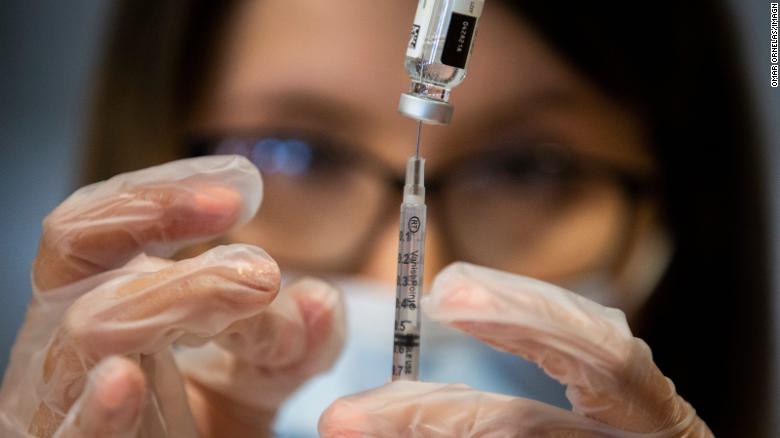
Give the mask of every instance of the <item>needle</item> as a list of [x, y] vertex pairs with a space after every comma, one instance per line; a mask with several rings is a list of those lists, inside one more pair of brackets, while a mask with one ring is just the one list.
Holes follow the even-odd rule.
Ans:
[[421, 132], [422, 122], [418, 120], [417, 125], [416, 146], [416, 157], [419, 161], [420, 155], [420, 146]]

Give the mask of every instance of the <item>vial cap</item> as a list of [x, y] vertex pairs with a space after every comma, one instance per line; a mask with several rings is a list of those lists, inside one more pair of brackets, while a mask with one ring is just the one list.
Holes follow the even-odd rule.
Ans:
[[423, 97], [408, 93], [402, 93], [400, 99], [398, 109], [400, 113], [408, 117], [421, 121], [426, 124], [445, 125], [450, 122], [454, 109], [452, 105], [446, 102]]

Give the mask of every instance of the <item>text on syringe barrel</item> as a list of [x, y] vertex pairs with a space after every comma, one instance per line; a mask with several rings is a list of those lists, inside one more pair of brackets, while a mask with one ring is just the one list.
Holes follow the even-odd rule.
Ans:
[[420, 310], [419, 305], [423, 284], [423, 278], [426, 208], [424, 204], [403, 203], [401, 207], [396, 295], [395, 319], [392, 376], [393, 380], [417, 380], [419, 375], [420, 333]]

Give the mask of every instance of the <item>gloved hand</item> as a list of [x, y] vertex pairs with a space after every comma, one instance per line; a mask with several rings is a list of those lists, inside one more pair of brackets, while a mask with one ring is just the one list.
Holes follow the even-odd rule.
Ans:
[[572, 412], [531, 400], [475, 391], [467, 386], [416, 382], [395, 382], [380, 388], [338, 400], [329, 407], [320, 419], [319, 430], [323, 437], [523, 437], [527, 436], [606, 437], [707, 437], [712, 435], [705, 423], [696, 416], [694, 409], [677, 394], [674, 385], [654, 365], [649, 347], [631, 334], [624, 315], [620, 310], [604, 307], [575, 294], [541, 281], [463, 263], [454, 263], [437, 276], [430, 294], [421, 305], [432, 319], [466, 332], [498, 349], [521, 356], [539, 365], [551, 376], [567, 386], [566, 394], [573, 406]]
[[[176, 261], [165, 259], [183, 246], [212, 238], [252, 218], [260, 204], [262, 188], [258, 170], [242, 157], [217, 156], [179, 161], [126, 174], [78, 190], [47, 217], [32, 275], [33, 295], [24, 324], [19, 333], [0, 392], [0, 432], [1, 436], [76, 437], [166, 437], [221, 436], [261, 436], [266, 434], [276, 407], [293, 389], [313, 374], [329, 367], [339, 352], [344, 333], [342, 305], [338, 292], [320, 280], [302, 280], [279, 292], [280, 274], [276, 263], [261, 249], [247, 245], [219, 246], [191, 259]], [[200, 348], [171, 348], [177, 342]]]

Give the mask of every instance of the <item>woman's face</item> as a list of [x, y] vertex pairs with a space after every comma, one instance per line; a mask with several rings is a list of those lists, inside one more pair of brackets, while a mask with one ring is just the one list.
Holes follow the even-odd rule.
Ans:
[[[268, 0], [239, 2], [222, 43], [216, 79], [200, 104], [193, 126], [201, 134], [214, 136], [216, 152], [240, 152], [252, 158], [264, 174], [265, 202], [254, 222], [230, 235], [231, 239], [263, 245], [280, 263], [283, 269], [355, 273], [384, 280], [395, 279], [400, 188], [390, 182], [402, 177], [405, 161], [414, 151], [416, 124], [395, 111], [400, 93], [408, 89], [409, 81], [402, 62], [417, 1], [384, 2]], [[629, 311], [637, 305], [639, 275], [633, 274], [632, 259], [642, 259], [644, 237], [655, 227], [653, 202], [631, 198], [625, 181], [653, 174], [654, 164], [643, 143], [642, 125], [629, 112], [581, 78], [522, 21], [497, 0], [486, 4], [466, 81], [451, 94], [456, 113], [449, 127], [422, 127], [422, 154], [427, 160], [428, 203], [427, 280], [449, 262], [460, 259], [557, 282], [570, 282], [594, 272], [606, 273], [626, 291], [617, 303]]]

